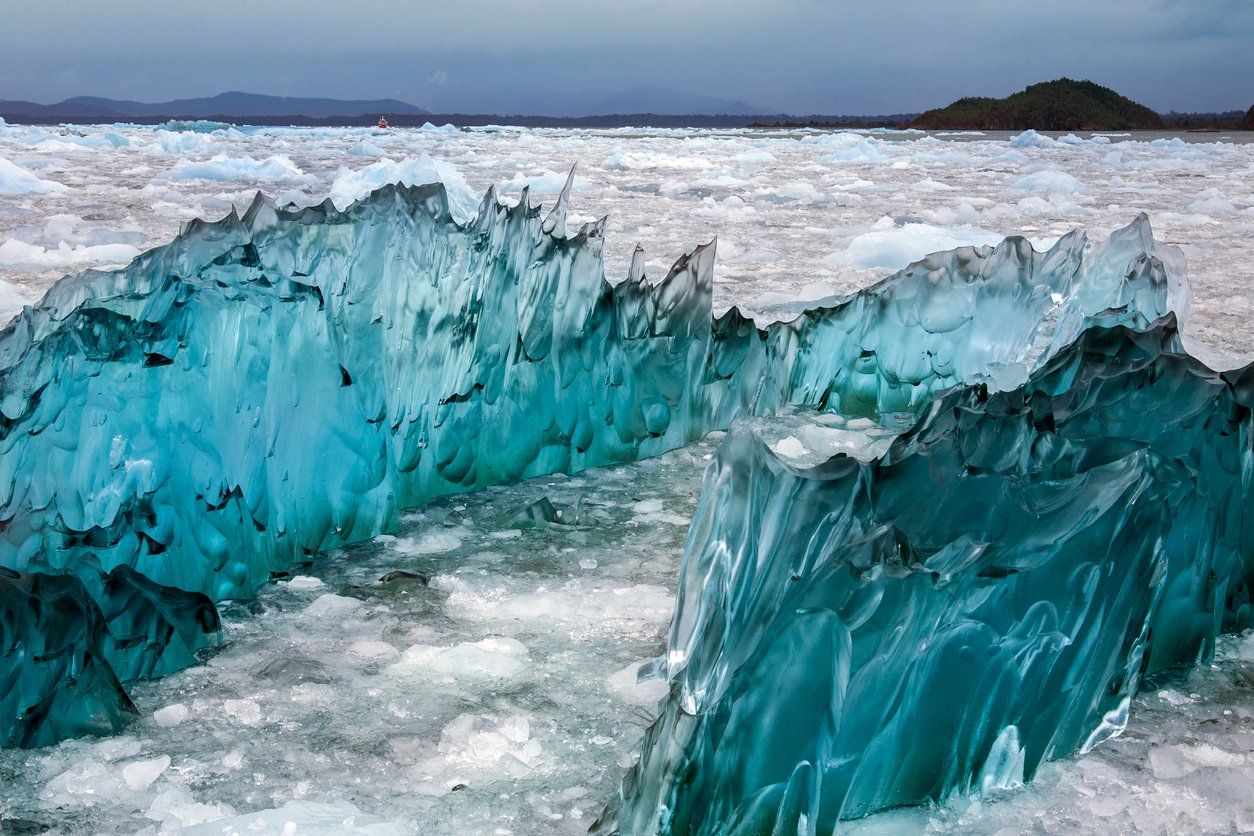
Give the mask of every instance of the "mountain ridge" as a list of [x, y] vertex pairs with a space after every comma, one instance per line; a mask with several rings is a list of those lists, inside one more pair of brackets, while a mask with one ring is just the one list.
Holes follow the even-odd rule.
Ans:
[[420, 116], [429, 113], [411, 104], [394, 99], [337, 99], [318, 97], [288, 97], [233, 91], [228, 91], [214, 96], [172, 100], [152, 103], [87, 96], [72, 97], [57, 103], [45, 105], [27, 101], [0, 101], [0, 116], [39, 117], [63, 115], [78, 118], [128, 119], [135, 118], [201, 119], [221, 116], [235, 118], [278, 117], [298, 116], [312, 119], [361, 116], [368, 113]]

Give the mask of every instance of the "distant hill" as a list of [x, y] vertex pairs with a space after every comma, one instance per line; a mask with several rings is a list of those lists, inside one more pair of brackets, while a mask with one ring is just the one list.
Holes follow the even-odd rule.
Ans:
[[913, 127], [928, 129], [1011, 130], [1016, 131], [1030, 129], [1060, 131], [1153, 129], [1163, 127], [1162, 119], [1154, 111], [1094, 82], [1063, 79], [1030, 85], [1023, 91], [1002, 99], [975, 97], [962, 98], [943, 108], [926, 111], [912, 123]]
[[1254, 106], [1252, 106], [1246, 113], [1242, 122], [1242, 130], [1254, 130]]
[[0, 101], [0, 117], [13, 121], [80, 120], [189, 119], [220, 118], [228, 120], [245, 120], [261, 118], [302, 117], [309, 119], [346, 118], [367, 115], [396, 115], [419, 116], [427, 112], [415, 106], [395, 99], [361, 100], [343, 100], [323, 98], [301, 98], [270, 96], [235, 91], [208, 97], [150, 103], [94, 97], [75, 97], [55, 104], [45, 105], [24, 101]]

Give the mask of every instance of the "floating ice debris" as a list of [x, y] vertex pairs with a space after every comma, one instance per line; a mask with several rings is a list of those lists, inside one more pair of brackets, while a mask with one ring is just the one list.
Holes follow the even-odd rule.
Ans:
[[214, 180], [243, 180], [254, 181], [260, 179], [290, 180], [302, 177], [302, 172], [289, 158], [283, 155], [272, 156], [262, 160], [257, 160], [250, 157], [234, 158], [220, 154], [207, 161], [188, 161], [177, 163], [168, 174], [169, 178], [175, 180], [201, 179]]
[[[525, 200], [503, 207], [490, 189], [473, 221], [463, 226], [451, 217], [444, 186], [384, 187], [341, 212], [329, 204], [286, 212], [262, 199], [216, 223], [193, 221], [172, 244], [142, 254], [125, 269], [64, 279], [0, 333], [0, 564], [27, 575], [77, 573], [81, 566], [128, 567], [167, 598], [188, 590], [187, 607], [160, 610], [174, 629], [154, 632], [152, 655], [187, 623], [206, 628], [200, 601], [241, 596], [308, 555], [395, 529], [398, 511], [436, 496], [523, 478], [658, 455], [745, 415], [768, 415], [787, 403], [864, 416], [921, 411], [939, 389], [980, 380], [995, 388], [1017, 385], [1038, 358], [1069, 342], [1088, 315], [1124, 303], [1151, 317], [1180, 307], [1179, 255], [1154, 243], [1144, 216], [1096, 248], [1075, 232], [1040, 254], [1024, 239], [936, 254], [838, 304], [762, 330], [735, 309], [711, 322], [714, 246], [698, 247], [654, 286], [636, 259], [627, 281], [611, 288], [602, 277], [602, 221], [564, 231], [565, 191], [547, 220]], [[40, 709], [67, 681], [43, 670], [60, 663], [8, 654], [0, 657], [12, 741], [44, 740], [34, 730], [51, 716]], [[6, 649], [61, 628], [28, 592], [4, 635]], [[104, 675], [71, 683], [76, 688], [102, 687], [111, 706], [95, 726], [117, 726], [123, 704]], [[326, 596], [310, 607], [309, 618], [348, 615]], [[412, 546], [423, 554], [455, 548], [445, 534]], [[180, 651], [143, 675], [156, 675], [192, 658]], [[99, 623], [78, 615], [85, 649]], [[90, 700], [73, 708], [84, 729]], [[187, 632], [189, 651], [207, 639]]]
[[600, 823], [600, 832], [683, 834], [830, 833], [839, 821], [891, 807], [1030, 781], [1043, 761], [1086, 750], [1122, 730], [1142, 675], [1211, 657], [1218, 633], [1254, 624], [1254, 535], [1249, 503], [1254, 460], [1254, 367], [1217, 374], [1183, 352], [1171, 315], [1148, 326], [1136, 313], [1121, 309], [1101, 318], [1014, 390], [992, 393], [983, 385], [955, 388], [938, 399], [914, 427], [871, 464], [839, 456], [809, 470], [791, 467], [745, 430], [732, 430], [710, 467], [684, 563], [669, 648], [659, 670], [670, 682], [670, 701], [646, 736], [642, 758]]
[[65, 191], [67, 187], [59, 182], [43, 179], [28, 170], [5, 159], [0, 158], [0, 194], [44, 194]]

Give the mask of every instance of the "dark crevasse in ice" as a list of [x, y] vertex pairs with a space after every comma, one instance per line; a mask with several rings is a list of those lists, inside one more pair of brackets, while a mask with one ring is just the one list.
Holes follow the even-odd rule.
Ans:
[[[688, 254], [655, 286], [646, 280], [639, 251], [626, 281], [611, 287], [602, 276], [603, 221], [566, 233], [566, 192], [547, 217], [527, 202], [504, 207], [490, 190], [475, 220], [463, 227], [451, 219], [443, 186], [387, 186], [341, 212], [329, 204], [286, 212], [262, 199], [216, 223], [192, 222], [173, 243], [143, 254], [123, 270], [64, 279], [0, 333], [0, 565], [23, 574], [26, 605], [12, 604], [0, 640], [0, 707], [5, 745], [116, 726], [86, 711], [57, 720], [55, 733], [32, 730], [58, 712], [41, 710], [59, 689], [113, 688], [107, 676], [84, 677], [84, 665], [112, 667], [116, 680], [167, 673], [215, 636], [199, 602], [243, 596], [306, 555], [395, 529], [398, 511], [436, 495], [656, 455], [747, 415], [766, 415], [787, 402], [859, 415], [922, 410], [936, 391], [962, 382], [1015, 385], [1037, 359], [1070, 340], [1086, 315], [1122, 303], [1156, 316], [1180, 304], [1180, 256], [1156, 244], [1143, 217], [1096, 247], [1076, 232], [1039, 254], [1023, 239], [935, 254], [843, 302], [761, 330], [734, 310], [712, 321], [713, 246]], [[86, 603], [59, 656], [27, 652], [54, 629], [55, 616], [39, 609], [40, 574], [90, 577], [83, 565], [111, 572], [128, 566], [169, 601], [188, 594], [187, 605], [159, 609], [170, 629], [150, 631], [151, 655], [177, 634], [189, 649], [159, 666], [120, 669]], [[91, 583], [79, 597], [106, 608]]]
[[1209, 657], [1217, 634], [1253, 624], [1254, 522], [1249, 503], [1254, 464], [1254, 367], [1217, 374], [1182, 351], [1173, 315], [1150, 324], [1126, 309], [1100, 319], [1013, 391], [991, 392], [983, 385], [955, 388], [937, 399], [917, 424], [871, 464], [840, 456], [807, 471], [790, 467], [747, 431], [733, 430], [712, 463], [688, 543], [668, 655], [657, 664], [672, 686], [662, 716], [646, 734], [643, 756], [600, 821], [600, 832], [687, 834], [829, 833], [840, 820], [879, 810], [1029, 780], [1043, 761], [1089, 748], [1123, 729], [1131, 698], [1144, 674]]

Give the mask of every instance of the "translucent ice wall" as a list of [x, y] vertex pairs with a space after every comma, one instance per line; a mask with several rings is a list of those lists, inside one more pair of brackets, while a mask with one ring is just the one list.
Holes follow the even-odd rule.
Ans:
[[[711, 323], [714, 248], [707, 245], [680, 259], [661, 283], [650, 284], [637, 257], [626, 281], [611, 287], [602, 276], [603, 221], [566, 232], [566, 193], [547, 217], [526, 202], [506, 208], [490, 191], [470, 225], [456, 223], [440, 185], [412, 188], [387, 186], [341, 212], [331, 205], [283, 211], [259, 197], [243, 215], [190, 224], [173, 243], [144, 254], [123, 270], [65, 279], [0, 333], [0, 565], [28, 576], [128, 569], [168, 593], [194, 593], [214, 600], [245, 595], [304, 555], [392, 530], [399, 510], [430, 497], [506, 481], [657, 455], [749, 414], [765, 414], [788, 402], [856, 414], [922, 410], [938, 389], [971, 380], [1010, 385], [1092, 311], [1133, 300], [1147, 311], [1165, 312], [1176, 294], [1173, 254], [1155, 245], [1144, 217], [1096, 248], [1075, 232], [1042, 255], [1016, 237], [995, 248], [967, 248], [931, 257], [841, 303], [762, 330], [734, 310]], [[4, 695], [20, 694], [23, 706], [63, 680], [0, 672]], [[42, 616], [7, 621], [0, 652], [20, 646], [28, 632], [49, 630]], [[19, 725], [45, 717], [18, 706]]]
[[687, 834], [830, 833], [838, 821], [889, 807], [1028, 781], [1042, 762], [1088, 748], [1123, 729], [1131, 699], [1144, 673], [1209, 657], [1217, 633], [1253, 623], [1254, 521], [1249, 505], [1254, 461], [1254, 368], [1216, 374], [1182, 351], [1172, 315], [1150, 324], [1126, 309], [1103, 317], [1014, 389], [995, 393], [980, 385], [950, 389], [880, 460], [865, 464], [841, 455], [807, 471], [788, 466], [748, 431], [733, 430], [710, 468], [684, 562], [668, 654], [657, 666], [672, 684], [662, 716], [647, 733], [642, 758], [600, 823], [600, 832]]

